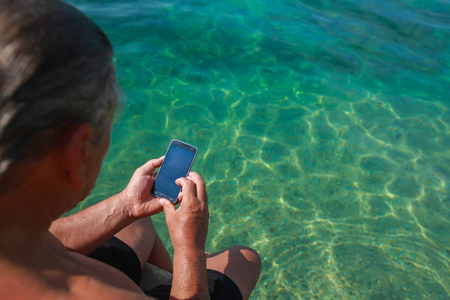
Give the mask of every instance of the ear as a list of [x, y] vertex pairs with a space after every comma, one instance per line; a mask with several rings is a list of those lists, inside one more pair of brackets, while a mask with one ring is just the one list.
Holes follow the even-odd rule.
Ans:
[[60, 166], [66, 181], [77, 189], [82, 189], [85, 181], [87, 165], [87, 159], [91, 149], [91, 144], [90, 139], [92, 135], [93, 127], [88, 123], [82, 123], [68, 129], [66, 132], [64, 132], [59, 144], [59, 164]]

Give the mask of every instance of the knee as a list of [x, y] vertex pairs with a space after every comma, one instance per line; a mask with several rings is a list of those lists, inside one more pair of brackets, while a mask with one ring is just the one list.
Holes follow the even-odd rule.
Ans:
[[244, 246], [233, 246], [223, 251], [209, 255], [207, 262], [207, 268], [218, 271], [228, 276], [239, 287], [244, 299], [248, 299], [252, 291], [258, 282], [261, 271], [261, 259], [258, 253], [254, 249]]
[[233, 246], [228, 249], [230, 252], [230, 259], [236, 263], [251, 269], [251, 270], [259, 275], [261, 271], [261, 258], [257, 251], [251, 248], [244, 246]]
[[229, 258], [229, 268], [225, 268], [225, 274], [229, 275], [232, 280], [236, 283], [240, 290], [244, 299], [249, 299], [250, 295], [257, 283], [259, 279], [261, 271], [261, 259], [258, 253], [254, 249], [244, 246], [235, 246], [228, 249], [230, 257]]

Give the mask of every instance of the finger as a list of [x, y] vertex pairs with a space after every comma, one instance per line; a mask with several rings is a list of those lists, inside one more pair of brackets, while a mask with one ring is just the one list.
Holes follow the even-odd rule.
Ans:
[[178, 185], [182, 187], [183, 194], [184, 198], [190, 198], [189, 195], [191, 195], [195, 197], [197, 197], [197, 195], [195, 186], [194, 182], [186, 178], [182, 177], [180, 178], [179, 178], [174, 182]]
[[180, 191], [177, 198], [177, 202], [174, 204], [178, 204], [182, 202], [183, 196], [183, 191]]
[[161, 198], [159, 198], [159, 203], [163, 208], [163, 210], [166, 216], [172, 214], [176, 210], [174, 205], [169, 200]]
[[207, 202], [207, 198], [206, 185], [203, 179], [198, 173], [194, 172], [190, 172], [189, 175], [189, 176], [194, 183], [195, 183], [197, 196], [201, 201], [203, 201]]
[[147, 162], [139, 168], [137, 169], [141, 174], [146, 175], [150, 175], [155, 172], [155, 170], [161, 166], [164, 159], [164, 156], [161, 157], [156, 159], [152, 159]]

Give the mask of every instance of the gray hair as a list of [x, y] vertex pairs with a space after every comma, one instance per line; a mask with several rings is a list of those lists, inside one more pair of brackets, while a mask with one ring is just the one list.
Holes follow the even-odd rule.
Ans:
[[111, 44], [101, 29], [75, 8], [59, 0], [0, 0], [0, 183], [10, 167], [23, 158], [38, 158], [47, 152], [65, 129], [83, 122], [88, 122], [99, 128], [111, 121], [108, 116], [116, 107], [118, 99], [118, 90], [112, 58], [113, 52]]

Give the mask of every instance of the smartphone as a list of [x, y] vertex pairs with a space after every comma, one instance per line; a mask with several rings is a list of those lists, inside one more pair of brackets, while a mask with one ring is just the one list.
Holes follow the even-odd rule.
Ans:
[[177, 202], [178, 195], [182, 188], [176, 184], [175, 180], [181, 177], [186, 177], [190, 170], [198, 151], [196, 147], [176, 139], [173, 139], [170, 144], [165, 156], [164, 160], [158, 172], [151, 192], [154, 196], [167, 199], [174, 203]]

